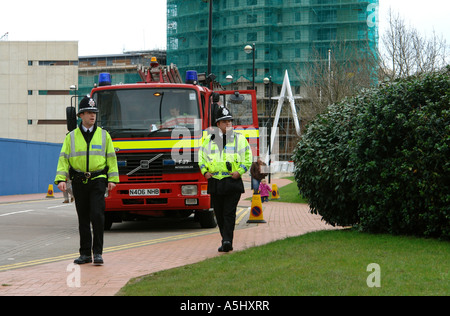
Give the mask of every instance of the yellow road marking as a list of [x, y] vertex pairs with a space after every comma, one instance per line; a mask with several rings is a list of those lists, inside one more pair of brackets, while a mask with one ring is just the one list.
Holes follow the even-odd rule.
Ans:
[[235, 223], [237, 226], [240, 222], [247, 214], [250, 210], [250, 208], [239, 208], [239, 210], [237, 212], [236, 216], [237, 218]]
[[[150, 240], [138, 242], [115, 246], [104, 248], [104, 253], [108, 253], [116, 251], [129, 249], [144, 246], [170, 241], [180, 240], [181, 239], [195, 237], [215, 233], [219, 231], [218, 228], [209, 230], [193, 233], [182, 234]], [[74, 253], [55, 257], [47, 258], [12, 264], [0, 266], [0, 271], [5, 271], [5, 270], [21, 268], [42, 264], [65, 260], [72, 259], [78, 256], [78, 253]]]
[[121, 250], [129, 249], [137, 247], [145, 246], [163, 242], [179, 240], [181, 239], [201, 236], [218, 232], [218, 228], [211, 230], [185, 234], [179, 235], [170, 236], [151, 240], [138, 242], [110, 247], [104, 249], [104, 253], [106, 253]]
[[[156, 239], [150, 240], [131, 243], [127, 244], [108, 247], [104, 248], [104, 253], [108, 253], [116, 251], [131, 249], [133, 248], [151, 245], [159, 243], [178, 240], [186, 238], [196, 237], [219, 232], [219, 228], [215, 228], [210, 230], [197, 232], [164, 237]], [[22, 268], [42, 264], [50, 263], [65, 260], [73, 259], [79, 255], [78, 253], [74, 253], [48, 258], [40, 259], [29, 261], [0, 266], [0, 271], [4, 271], [12, 269]], [[250, 210], [250, 208], [244, 208], [240, 207], [237, 211], [236, 216], [236, 225], [240, 223]]]
[[31, 266], [36, 265], [54, 262], [62, 260], [66, 260], [72, 258], [80, 254], [77, 253], [75, 254], [71, 254], [48, 258], [41, 259], [25, 262], [17, 263], [1, 266], [0, 267], [0, 271], [3, 271], [11, 269], [22, 268]]

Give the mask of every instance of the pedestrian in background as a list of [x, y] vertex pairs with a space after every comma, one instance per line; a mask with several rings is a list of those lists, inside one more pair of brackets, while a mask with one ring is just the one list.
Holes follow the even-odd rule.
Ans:
[[270, 201], [269, 200], [269, 192], [272, 192], [272, 190], [268, 184], [267, 183], [265, 179], [262, 179], [260, 183], [259, 190], [261, 198], [262, 203]]
[[72, 188], [71, 181], [70, 179], [66, 179], [66, 191], [63, 192], [64, 199], [63, 203], [67, 203], [75, 201], [74, 200], [73, 192]]
[[258, 157], [256, 162], [253, 162], [250, 169], [251, 179], [252, 188], [254, 192], [254, 194], [258, 194], [259, 187], [261, 180], [265, 178], [267, 174], [262, 172], [262, 167], [266, 165], [262, 160]]

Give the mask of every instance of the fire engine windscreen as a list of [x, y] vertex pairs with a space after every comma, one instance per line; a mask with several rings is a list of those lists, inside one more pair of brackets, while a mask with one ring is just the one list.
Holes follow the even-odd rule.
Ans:
[[145, 133], [157, 131], [166, 131], [179, 127], [183, 127], [191, 129], [195, 128], [196, 119], [200, 119], [199, 110], [199, 105], [196, 91], [188, 89], [145, 89], [126, 89], [106, 90], [98, 91], [93, 96], [99, 107], [98, 124], [111, 132], [131, 131], [136, 132], [140, 131]]

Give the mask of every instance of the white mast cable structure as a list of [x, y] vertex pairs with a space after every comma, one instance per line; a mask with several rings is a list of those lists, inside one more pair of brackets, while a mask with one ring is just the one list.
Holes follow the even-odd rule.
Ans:
[[[302, 99], [303, 97], [298, 96], [294, 96], [292, 90], [289, 78], [288, 72], [286, 69], [281, 91], [279, 97], [273, 97], [274, 100], [278, 100], [278, 104], [276, 113], [271, 131], [270, 140], [270, 148], [273, 148], [274, 140], [275, 142], [276, 131], [281, 113], [282, 108], [285, 100], [287, 98], [290, 104], [291, 110], [293, 115], [293, 119], [297, 135], [300, 136], [301, 134], [299, 119], [295, 105], [295, 99]], [[269, 166], [269, 152], [267, 152], [265, 161]]]

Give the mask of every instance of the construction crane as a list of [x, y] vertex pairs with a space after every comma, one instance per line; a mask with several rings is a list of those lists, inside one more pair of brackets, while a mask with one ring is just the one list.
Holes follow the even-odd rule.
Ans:
[[7, 32], [2, 36], [0, 37], [0, 41], [4, 40], [5, 41], [9, 40], [8, 39], [8, 36], [9, 32]]

